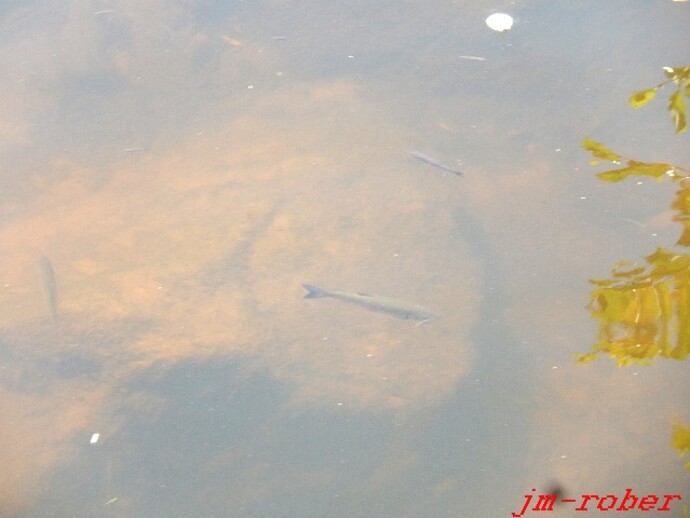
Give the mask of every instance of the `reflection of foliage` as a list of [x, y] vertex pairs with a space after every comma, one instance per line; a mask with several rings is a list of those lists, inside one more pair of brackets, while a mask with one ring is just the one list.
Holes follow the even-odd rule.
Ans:
[[677, 90], [670, 95], [667, 108], [673, 118], [677, 134], [687, 129], [687, 123], [685, 102], [684, 97], [690, 98], [690, 67], [663, 67], [664, 74], [668, 79], [658, 84], [652, 88], [636, 92], [629, 99], [629, 103], [634, 108], [639, 108], [645, 105], [654, 98], [657, 92], [667, 84], [672, 82], [677, 85]]
[[[675, 423], [673, 427], [671, 443], [672, 447], [678, 451], [681, 458], [690, 453], [690, 428], [685, 427], [678, 423]], [[686, 463], [686, 468], [690, 471], [690, 462]]]
[[[676, 253], [660, 248], [646, 259], [646, 265], [636, 265], [622, 261], [617, 264], [610, 279], [589, 281], [597, 287], [592, 293], [589, 307], [594, 317], [600, 321], [599, 339], [590, 353], [576, 355], [578, 363], [593, 361], [602, 351], [615, 359], [620, 366], [634, 363], [649, 363], [658, 356], [680, 360], [686, 358], [690, 351], [690, 255]], [[603, 161], [625, 166], [596, 174], [601, 181], [618, 182], [632, 176], [643, 176], [682, 182], [671, 207], [677, 211], [672, 220], [683, 224], [684, 230], [676, 245], [690, 246], [690, 170], [671, 164], [655, 162], [641, 162], [616, 153], [597, 141], [585, 138], [581, 146], [593, 155], [592, 164], [596, 165]], [[685, 108], [683, 95], [690, 96], [690, 67], [664, 69], [668, 80], [650, 89], [634, 93], [629, 102], [636, 108], [644, 105], [654, 97], [658, 89], [671, 82], [678, 84], [678, 91], [672, 95], [669, 107], [676, 121], [676, 132], [685, 131]]]
[[[646, 264], [641, 265], [621, 260], [614, 268], [610, 279], [589, 281], [597, 287], [591, 294], [589, 309], [599, 322], [599, 340], [588, 354], [575, 354], [578, 363], [586, 363], [595, 359], [599, 353], [606, 353], [621, 366], [636, 363], [648, 364], [658, 356], [683, 361], [690, 353], [690, 254], [673, 252], [659, 247], [656, 252], [645, 258]], [[598, 142], [585, 138], [581, 146], [593, 155], [592, 165], [596, 165], [603, 160], [625, 166], [596, 174], [601, 181], [618, 182], [632, 176], [647, 176], [660, 180], [665, 177], [681, 183], [671, 207], [677, 211], [672, 220], [683, 225], [683, 233], [675, 244], [690, 247], [690, 170], [678, 166], [657, 162], [640, 162], [615, 153]], [[674, 68], [663, 67], [668, 80], [649, 89], [634, 93], [629, 100], [633, 108], [640, 108], [653, 99], [659, 89], [674, 81], [679, 88], [669, 97], [668, 109], [676, 125], [676, 134], [687, 130], [684, 96], [690, 98], [690, 67]], [[676, 423], [673, 428], [671, 444], [683, 457], [690, 452], [690, 429]], [[690, 515], [684, 504], [683, 516]], [[690, 470], [690, 461], [684, 466]]]
[[[589, 281], [598, 287], [592, 292], [589, 307], [594, 317], [599, 320], [599, 339], [590, 353], [576, 355], [579, 364], [594, 360], [599, 353], [603, 352], [616, 359], [618, 365], [623, 366], [635, 363], [649, 364], [657, 355], [683, 361], [690, 353], [690, 254], [673, 252], [659, 247], [656, 252], [645, 258], [647, 264], [643, 265], [622, 261], [615, 266], [610, 279]], [[597, 142], [586, 138], [581, 146], [595, 157], [591, 162], [594, 166], [603, 160], [626, 166], [597, 174], [600, 180], [616, 183], [631, 176], [647, 176], [660, 180], [665, 177], [682, 182], [671, 207], [677, 211], [672, 220], [683, 224], [683, 232], [676, 245], [690, 247], [690, 170], [669, 164], [640, 162], [617, 154]], [[634, 93], [628, 101], [635, 108], [640, 108], [653, 99], [657, 91], [672, 81], [679, 87], [669, 98], [668, 109], [674, 121], [677, 134], [687, 130], [685, 102], [684, 97], [690, 98], [690, 67], [674, 68], [664, 67], [664, 73], [668, 79], [652, 88]], [[679, 450], [681, 458], [690, 452], [690, 428], [675, 424], [672, 435], [672, 447]], [[683, 516], [690, 518], [688, 508], [683, 505]], [[690, 461], [685, 467], [690, 470]]]
[[597, 177], [603, 181], [616, 182], [623, 180], [630, 176], [646, 176], [658, 179], [668, 176], [671, 180], [676, 181], [685, 178], [690, 177], [690, 171], [681, 167], [664, 163], [656, 163], [640, 162], [615, 153], [607, 148], [603, 145], [588, 138], [585, 138], [582, 144], [583, 148], [591, 153], [595, 158], [589, 162], [593, 165], [599, 164], [600, 160], [605, 160], [616, 164], [627, 163], [627, 167], [597, 173]]
[[682, 224], [684, 228], [681, 236], [676, 244], [685, 247], [690, 246], [690, 184], [684, 183], [677, 192], [671, 207], [678, 212], [673, 216], [673, 220]]
[[585, 137], [582, 147], [596, 157], [589, 162], [593, 165], [598, 165], [602, 159], [617, 164], [627, 162], [627, 167], [620, 168], [597, 173], [597, 177], [602, 181], [613, 182], [621, 181], [630, 176], [647, 176], [660, 180], [667, 176], [671, 181], [688, 180], [682, 183], [671, 206], [678, 212], [672, 219], [680, 223], [685, 227], [683, 233], [676, 244], [683, 246], [690, 246], [690, 179], [690, 170], [674, 165], [663, 163], [652, 163], [636, 161], [613, 152], [602, 144]]
[[690, 352], [690, 254], [676, 254], [660, 248], [646, 259], [647, 265], [638, 265], [621, 261], [614, 270], [611, 279], [589, 281], [599, 287], [592, 292], [589, 306], [593, 316], [600, 321], [599, 340], [590, 353], [576, 355], [580, 364], [594, 360], [599, 353], [606, 353], [617, 360], [619, 366], [635, 363], [649, 364], [653, 358], [660, 356], [680, 360], [685, 358]]

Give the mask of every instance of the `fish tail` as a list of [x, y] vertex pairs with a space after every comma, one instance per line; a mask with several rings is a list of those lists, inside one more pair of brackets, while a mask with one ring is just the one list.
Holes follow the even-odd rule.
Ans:
[[324, 290], [313, 285], [303, 284], [303, 287], [309, 292], [303, 297], [308, 299], [312, 298], [320, 298], [329, 296]]

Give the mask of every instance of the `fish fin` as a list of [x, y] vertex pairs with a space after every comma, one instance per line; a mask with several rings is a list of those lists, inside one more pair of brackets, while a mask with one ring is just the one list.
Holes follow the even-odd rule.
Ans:
[[308, 299], [312, 298], [320, 298], [329, 296], [322, 289], [312, 285], [304, 284], [303, 283], [303, 287], [309, 292], [303, 297]]

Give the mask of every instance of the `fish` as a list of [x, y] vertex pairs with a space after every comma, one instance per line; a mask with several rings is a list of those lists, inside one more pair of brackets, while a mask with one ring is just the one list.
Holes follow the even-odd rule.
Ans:
[[385, 313], [400, 319], [413, 320], [417, 321], [418, 326], [436, 319], [441, 316], [423, 307], [405, 302], [389, 298], [376, 296], [364, 293], [352, 293], [325, 289], [304, 283], [303, 286], [309, 292], [303, 297], [307, 299], [320, 298], [333, 298], [348, 303], [362, 307], [375, 312]]
[[410, 151], [410, 155], [419, 160], [423, 162], [433, 166], [453, 173], [460, 177], [465, 176], [463, 172], [459, 170], [446, 165], [435, 159], [419, 151], [413, 150]]
[[53, 323], [57, 323], [58, 317], [58, 305], [57, 290], [54, 269], [52, 263], [48, 257], [42, 256], [39, 262], [41, 273], [43, 289], [46, 303], [49, 314]]

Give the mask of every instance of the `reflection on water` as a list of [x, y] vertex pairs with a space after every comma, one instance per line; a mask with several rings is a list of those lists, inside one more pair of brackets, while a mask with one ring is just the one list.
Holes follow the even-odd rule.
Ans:
[[[595, 44], [573, 45], [564, 39], [594, 36], [583, 23], [566, 24], [547, 2], [528, 7], [508, 34], [497, 35], [484, 26], [485, 10], [475, 4], [386, 10], [362, 5], [158, 3], [155, 9], [134, 3], [109, 6], [74, 0], [67, 9], [42, 3], [10, 7], [2, 20], [8, 35], [2, 49], [9, 102], [4, 106], [0, 244], [0, 393], [6, 448], [1, 448], [0, 515], [234, 516], [496, 516], [516, 506], [526, 489], [555, 477], [566, 487], [596, 492], [607, 484], [663, 484], [672, 491], [673, 463], [637, 475], [635, 465], [660, 446], [630, 432], [641, 429], [655, 438], [656, 421], [640, 423], [639, 410], [623, 397], [663, 383], [679, 373], [644, 373], [632, 380], [617, 373], [573, 370], [570, 355], [588, 334], [578, 286], [597, 265], [597, 253], [573, 254], [573, 242], [601, 248], [610, 236], [593, 233], [595, 211], [583, 211], [572, 189], [592, 189], [583, 180], [574, 188], [558, 173], [581, 160], [574, 152], [551, 153], [579, 140], [580, 132], [563, 129], [561, 117], [579, 118], [581, 95], [562, 102], [563, 89], [606, 85], [598, 74], [573, 73], [600, 59]], [[301, 285], [308, 282], [387, 295], [377, 314], [348, 304], [310, 304]], [[389, 316], [404, 313], [402, 300], [432, 308], [444, 317], [421, 327]], [[423, 162], [459, 174], [422, 174], [409, 149]], [[640, 399], [663, 413], [681, 412], [675, 403]], [[667, 22], [671, 12], [659, 6], [652, 16]], [[568, 107], [552, 122], [553, 105]], [[628, 48], [606, 56], [627, 60]]]

